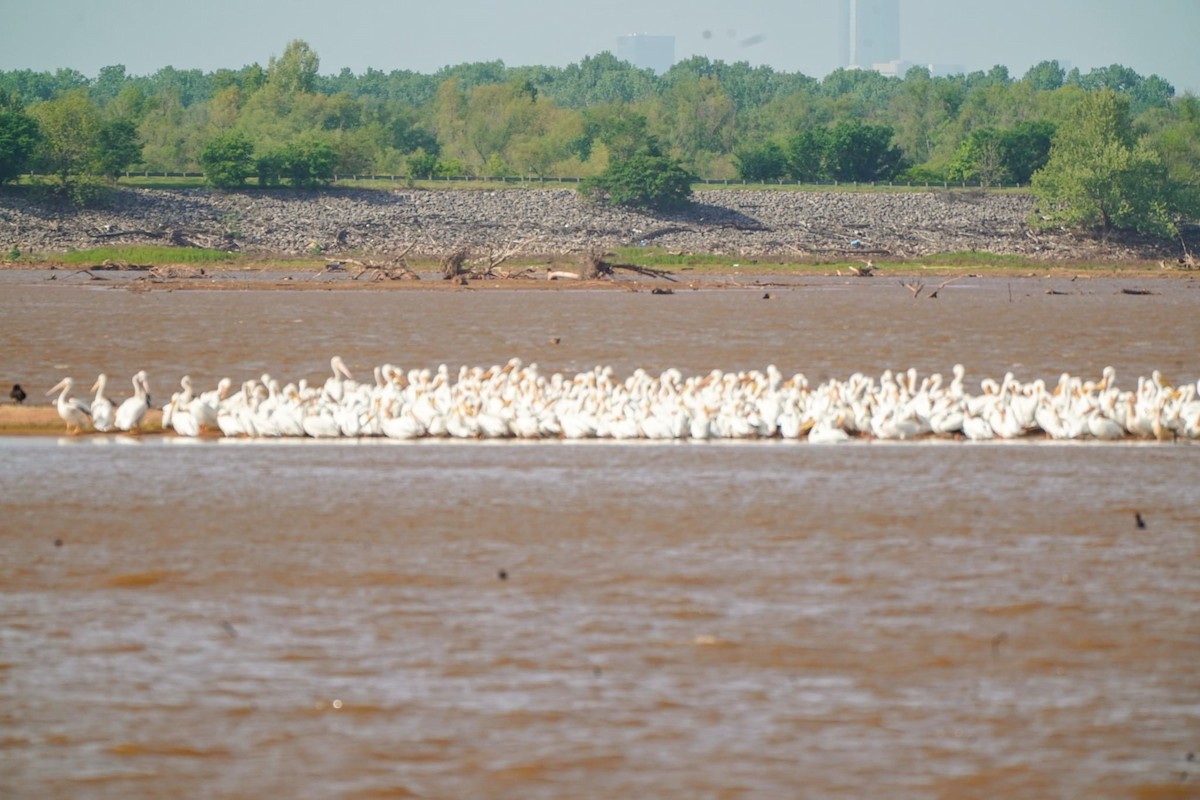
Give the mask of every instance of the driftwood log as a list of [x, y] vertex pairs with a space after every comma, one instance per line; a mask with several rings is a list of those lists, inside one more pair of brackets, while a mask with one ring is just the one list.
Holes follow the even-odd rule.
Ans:
[[589, 249], [582, 254], [581, 261], [581, 268], [580, 277], [590, 280], [612, 277], [615, 270], [622, 270], [650, 277], [661, 278], [675, 282], [673, 274], [667, 271], [654, 269], [631, 264], [614, 263], [606, 260], [606, 256], [612, 255], [596, 249]]
[[234, 237], [228, 233], [216, 234], [161, 226], [153, 230], [129, 228], [96, 230], [91, 233], [92, 239], [101, 239], [124, 238], [166, 240], [171, 246], [228, 251], [238, 250], [238, 245]]
[[849, 268], [853, 274], [858, 277], [873, 277], [878, 268], [870, 259], [864, 262], [864, 267], [858, 267], [851, 265]]
[[448, 253], [441, 259], [442, 272], [444, 280], [456, 280], [460, 282], [470, 279], [505, 279], [533, 277], [536, 270], [532, 267], [511, 271], [499, 268], [506, 262], [521, 253], [522, 243], [518, 241], [502, 248], [489, 250], [485, 255], [472, 259], [471, 251], [465, 247], [456, 248]]
[[444, 280], [454, 280], [464, 273], [465, 269], [464, 267], [470, 256], [470, 251], [466, 248], [458, 248], [447, 253], [441, 260], [441, 266]]

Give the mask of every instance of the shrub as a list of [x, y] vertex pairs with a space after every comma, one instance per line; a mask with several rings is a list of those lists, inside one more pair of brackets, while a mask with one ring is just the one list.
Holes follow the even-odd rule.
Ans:
[[27, 169], [31, 163], [39, 143], [41, 136], [38, 124], [33, 118], [18, 112], [0, 111], [0, 184], [14, 179]]
[[257, 159], [257, 168], [260, 185], [277, 187], [283, 179], [292, 187], [311, 188], [326, 185], [333, 180], [337, 155], [332, 146], [326, 142], [313, 139], [307, 139], [292, 142], [283, 147], [270, 150]]
[[739, 177], [748, 181], [767, 181], [781, 179], [788, 172], [788, 162], [787, 155], [779, 144], [769, 141], [759, 145], [741, 149], [735, 155], [736, 166]]
[[437, 175], [438, 160], [437, 156], [420, 149], [406, 159], [409, 178], [429, 179]]
[[277, 186], [281, 183], [286, 157], [285, 150], [277, 148], [260, 155], [256, 161], [256, 169], [260, 186]]
[[580, 193], [595, 201], [621, 206], [659, 210], [670, 210], [688, 205], [691, 201], [692, 183], [697, 179], [676, 160], [650, 151], [644, 151], [625, 159], [615, 161], [600, 175], [586, 180], [581, 186]]
[[291, 143], [285, 149], [284, 174], [291, 186], [309, 188], [326, 185], [332, 181], [337, 157], [333, 147], [326, 142], [315, 139], [306, 139]]
[[204, 171], [206, 181], [216, 188], [229, 189], [241, 187], [254, 170], [253, 145], [245, 135], [239, 132], [227, 132], [219, 135], [206, 143], [200, 156], [200, 162]]

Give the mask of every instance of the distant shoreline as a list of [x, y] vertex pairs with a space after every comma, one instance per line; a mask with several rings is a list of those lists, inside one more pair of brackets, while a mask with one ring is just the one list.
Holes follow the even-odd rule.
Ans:
[[329, 259], [437, 258], [461, 248], [477, 254], [509, 249], [523, 257], [561, 258], [588, 250], [646, 246], [677, 254], [713, 254], [741, 260], [757, 258], [798, 263], [919, 258], [944, 253], [1011, 255], [1049, 264], [1065, 262], [1118, 263], [1178, 258], [1179, 243], [1113, 239], [1105, 242], [1064, 232], [1035, 232], [1027, 224], [1034, 200], [1025, 194], [947, 191], [893, 192], [778, 191], [751, 189], [697, 190], [693, 207], [679, 213], [655, 214], [589, 205], [571, 189], [437, 190], [414, 189], [380, 190], [344, 189], [225, 192], [203, 189], [153, 189], [118, 187], [103, 208], [84, 209], [38, 204], [21, 191], [0, 190], [0, 253], [40, 254], [47, 263], [55, 253], [109, 246], [172, 245], [234, 251], [259, 257], [311, 257]]

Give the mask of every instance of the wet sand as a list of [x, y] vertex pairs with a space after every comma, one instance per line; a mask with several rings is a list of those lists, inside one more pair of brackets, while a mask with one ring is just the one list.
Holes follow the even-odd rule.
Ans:
[[[24, 405], [0, 404], [0, 435], [62, 435], [64, 431], [64, 424], [53, 406], [30, 404], [28, 399]], [[149, 409], [139, 433], [143, 435], [153, 435], [162, 433], [160, 409]], [[91, 429], [85, 429], [80, 435], [103, 435]]]

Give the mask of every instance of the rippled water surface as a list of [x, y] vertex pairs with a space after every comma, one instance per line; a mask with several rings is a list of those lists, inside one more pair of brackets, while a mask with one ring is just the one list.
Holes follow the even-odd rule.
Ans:
[[[1200, 447], [1184, 444], [862, 444], [828, 447], [791, 443], [249, 443], [168, 439], [7, 437], [0, 448], [0, 797], [146, 797], [1196, 797], [1200, 736]], [[776, 366], [817, 380], [915, 366], [924, 373], [964, 362], [969, 377], [1093, 375], [1110, 363], [1127, 382], [1158, 368], [1176, 383], [1200, 377], [1194, 344], [1200, 296], [1190, 283], [1154, 284], [1155, 296], [1124, 295], [1118, 282], [958, 281], [934, 301], [915, 300], [893, 282], [816, 281], [791, 287], [653, 295], [621, 292], [130, 292], [44, 285], [8, 277], [0, 286], [4, 378], [43, 392], [66, 373], [87, 384], [102, 369], [119, 381], [143, 367], [161, 396], [187, 371], [205, 388], [222, 376], [324, 379], [330, 354], [340, 353], [357, 373], [386, 360], [406, 367], [538, 361], [543, 371], [674, 366], [686, 372]]]

